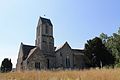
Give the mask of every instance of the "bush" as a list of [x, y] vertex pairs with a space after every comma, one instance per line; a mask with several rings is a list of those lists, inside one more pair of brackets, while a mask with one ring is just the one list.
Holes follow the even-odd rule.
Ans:
[[11, 59], [10, 60], [7, 58], [6, 58], [2, 61], [1, 68], [1, 72], [8, 72], [12, 70], [12, 66]]
[[120, 68], [120, 63], [118, 63], [114, 66]]

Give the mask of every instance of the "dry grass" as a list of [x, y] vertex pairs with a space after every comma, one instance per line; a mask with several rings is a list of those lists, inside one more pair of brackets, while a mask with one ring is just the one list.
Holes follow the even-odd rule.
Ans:
[[93, 69], [89, 70], [75, 70], [69, 71], [71, 70], [67, 71], [68, 70], [64, 71], [34, 71], [18, 72], [2, 73], [0, 73], [0, 80], [120, 80], [120, 69]]

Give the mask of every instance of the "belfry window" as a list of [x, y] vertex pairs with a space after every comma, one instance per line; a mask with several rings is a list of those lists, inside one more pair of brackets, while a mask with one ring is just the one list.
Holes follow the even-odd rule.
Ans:
[[40, 70], [40, 62], [35, 62], [35, 68], [36, 70]]
[[60, 55], [62, 58], [62, 53], [60, 51]]
[[45, 29], [45, 33], [48, 34], [49, 30], [48, 31], [48, 26], [46, 25]]

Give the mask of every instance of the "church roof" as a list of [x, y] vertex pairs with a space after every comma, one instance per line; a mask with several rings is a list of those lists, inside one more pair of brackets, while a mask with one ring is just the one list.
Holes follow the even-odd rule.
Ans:
[[69, 42], [65, 42], [64, 44], [60, 46], [55, 49], [56, 52], [63, 48], [65, 45], [69, 46], [74, 53], [76, 56], [76, 54], [79, 55], [84, 55], [84, 50], [80, 49], [72, 49], [68, 43]]
[[30, 57], [37, 48], [36, 46], [35, 48], [31, 49], [27, 57], [28, 59]]
[[43, 55], [43, 50], [39, 50], [41, 49], [38, 47], [34, 47], [36, 48], [31, 49], [28, 56], [27, 56], [26, 60], [27, 60], [34, 56], [34, 54], [37, 54], [37, 56], [45, 57], [45, 55]]
[[23, 60], [24, 60], [28, 57], [29, 53], [31, 50], [32, 49], [36, 47], [37, 46], [26, 45], [22, 43], [21, 42], [22, 46], [23, 56]]
[[84, 53], [86, 51], [79, 49], [71, 49], [75, 52], [79, 52]]
[[79, 49], [72, 49], [72, 50], [74, 53], [74, 55], [84, 55], [84, 52], [86, 51]]
[[56, 47], [55, 51], [57, 51], [64, 47], [66, 45], [70, 47], [68, 43], [69, 42], [65, 42], [63, 45]]
[[41, 17], [40, 18], [43, 24], [46, 23], [47, 23], [51, 26], [53, 26], [50, 20], [50, 19], [45, 18]]

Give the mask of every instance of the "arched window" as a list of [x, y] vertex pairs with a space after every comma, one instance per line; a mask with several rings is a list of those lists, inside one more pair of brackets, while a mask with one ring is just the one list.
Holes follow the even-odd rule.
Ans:
[[36, 70], [40, 70], [40, 62], [35, 62], [35, 68]]
[[49, 69], [50, 68], [49, 63], [49, 59], [47, 59], [47, 68]]
[[66, 67], [69, 68], [70, 68], [70, 59], [68, 55], [66, 58]]

